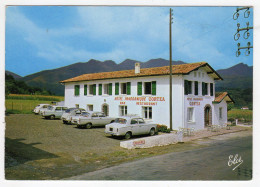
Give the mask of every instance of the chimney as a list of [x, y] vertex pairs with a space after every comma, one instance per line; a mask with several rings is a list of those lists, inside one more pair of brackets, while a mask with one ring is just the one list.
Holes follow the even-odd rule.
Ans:
[[140, 63], [135, 63], [135, 74], [139, 74], [140, 72]]

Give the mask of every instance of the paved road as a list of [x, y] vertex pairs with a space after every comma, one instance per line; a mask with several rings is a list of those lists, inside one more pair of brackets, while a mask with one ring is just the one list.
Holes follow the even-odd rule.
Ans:
[[[250, 180], [252, 176], [252, 136], [250, 132], [241, 132], [239, 133], [235, 133], [213, 137], [208, 139], [202, 139], [196, 141], [193, 143], [205, 145], [205, 147], [193, 150], [189, 150], [181, 152], [175, 152], [163, 155], [147, 158], [140, 160], [123, 164], [113, 167], [100, 170], [69, 178], [69, 180]], [[231, 155], [235, 156], [237, 153], [243, 161], [243, 163], [233, 171], [233, 169], [237, 164], [228, 167], [229, 156]], [[184, 142], [183, 146], [185, 146]]]

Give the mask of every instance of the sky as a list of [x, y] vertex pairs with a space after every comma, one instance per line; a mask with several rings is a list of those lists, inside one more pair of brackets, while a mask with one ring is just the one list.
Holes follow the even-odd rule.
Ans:
[[[169, 59], [169, 7], [106, 6], [7, 6], [6, 11], [6, 34], [5, 32], [6, 45], [5, 68], [19, 75], [24, 76], [48, 69], [53, 69], [79, 62], [86, 62], [92, 59], [103, 61], [110, 60], [120, 63], [126, 59], [131, 59], [143, 62], [153, 59], [160, 58]], [[232, 19], [237, 7], [173, 7], [172, 42], [172, 56], [173, 60], [180, 60], [189, 63], [204, 61], [208, 62], [216, 70], [230, 67], [242, 62], [251, 66], [253, 65], [253, 49], [248, 57], [245, 54], [245, 50], [241, 50], [241, 55], [236, 58], [237, 44], [239, 41], [242, 46], [246, 46], [249, 41], [253, 46], [253, 34], [250, 29], [251, 36], [246, 40], [242, 37], [243, 31], [238, 41], [234, 41], [234, 35], [236, 32], [238, 22], [242, 27], [246, 27], [246, 21], [253, 27], [253, 21], [252, 10], [249, 18], [244, 18], [243, 11], [240, 11], [240, 17], [236, 20]]]

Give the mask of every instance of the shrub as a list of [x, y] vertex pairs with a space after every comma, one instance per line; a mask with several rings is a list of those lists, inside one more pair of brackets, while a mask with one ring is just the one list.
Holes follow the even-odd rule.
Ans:
[[157, 126], [158, 132], [161, 132], [170, 133], [170, 129], [169, 128], [168, 129], [166, 125], [162, 125], [158, 124]]

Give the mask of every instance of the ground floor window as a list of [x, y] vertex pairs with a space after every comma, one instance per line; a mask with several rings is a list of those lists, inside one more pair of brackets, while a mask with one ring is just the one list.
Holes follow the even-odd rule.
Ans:
[[119, 111], [120, 109], [119, 113], [121, 113], [118, 115], [123, 116], [127, 115], [127, 106], [119, 106]]
[[87, 105], [87, 111], [93, 111], [93, 105]]
[[219, 110], [219, 119], [222, 119], [222, 107], [220, 107]]
[[144, 107], [142, 108], [143, 112], [143, 118], [148, 119], [152, 119], [152, 107]]
[[194, 122], [194, 108], [190, 107], [189, 106], [187, 113], [187, 121], [190, 122]]

